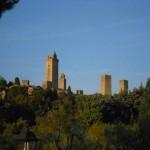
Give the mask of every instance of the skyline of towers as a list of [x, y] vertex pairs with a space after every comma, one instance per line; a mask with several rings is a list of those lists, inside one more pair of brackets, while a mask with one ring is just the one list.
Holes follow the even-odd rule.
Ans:
[[[110, 75], [105, 74], [101, 76], [100, 81], [100, 94], [104, 96], [111, 96], [112, 94], [112, 79], [111, 75]], [[119, 89], [118, 93], [124, 95], [124, 94], [128, 94], [128, 80], [119, 80]]]
[[[58, 59], [56, 54], [55, 51], [53, 55], [48, 55], [45, 61], [45, 81], [43, 81], [42, 87], [45, 89], [50, 88], [58, 90], [60, 89], [60, 91], [66, 90], [66, 78], [64, 73], [62, 73], [58, 80], [58, 65], [59, 59]], [[100, 94], [105, 96], [106, 95], [111, 96], [112, 94], [112, 79], [111, 75], [104, 74], [106, 75], [102, 75], [100, 81], [101, 81], [100, 86]], [[119, 80], [119, 90], [115, 94], [119, 93], [120, 94], [128, 94], [128, 80]], [[22, 80], [21, 85], [22, 86], [30, 87], [34, 87], [34, 85], [30, 85], [30, 81], [28, 80]], [[76, 94], [83, 94], [83, 90], [76, 90]]]
[[58, 63], [59, 61], [55, 52], [54, 53], [53, 55], [48, 55], [48, 56], [45, 62], [45, 80], [44, 84], [45, 82], [45, 87], [48, 88], [46, 87], [50, 87], [54, 89], [58, 89]]
[[101, 95], [105, 96], [108, 95], [106, 96], [111, 96], [112, 94], [112, 86], [111, 79], [111, 75], [102, 75], [100, 81], [101, 81], [100, 86], [101, 84], [100, 93]]
[[64, 73], [62, 73], [59, 78], [59, 89], [64, 90], [66, 90], [66, 78]]
[[119, 83], [119, 93], [122, 94], [127, 94], [128, 92], [128, 80], [120, 80]]
[[[62, 73], [59, 77], [58, 69], [59, 67], [58, 68], [59, 59], [58, 59], [56, 54], [55, 51], [53, 55], [48, 55], [45, 61], [45, 81], [43, 83], [43, 88], [50, 88], [55, 89], [66, 90], [66, 79], [65, 74]], [[103, 76], [102, 74], [100, 81], [101, 81], [100, 86], [100, 94], [106, 96], [111, 96], [112, 94], [112, 79], [111, 75], [105, 74]], [[128, 92], [128, 80], [120, 80], [119, 83], [119, 92], [120, 94], [124, 94]]]

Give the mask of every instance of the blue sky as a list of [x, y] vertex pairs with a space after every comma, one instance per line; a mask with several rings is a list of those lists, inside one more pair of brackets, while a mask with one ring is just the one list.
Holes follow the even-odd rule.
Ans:
[[41, 0], [21, 0], [14, 9], [5, 13], [0, 20], [0, 74], [8, 80], [14, 80], [14, 77], [18, 76], [22, 79], [29, 79], [32, 84], [40, 85], [44, 79], [45, 66], [44, 62], [47, 55], [56, 51], [60, 60], [59, 65], [59, 72], [65, 72], [67, 79], [67, 83], [71, 86], [73, 90], [82, 89], [87, 93], [92, 93], [99, 92], [100, 86], [100, 76], [103, 74], [112, 74], [113, 91], [118, 92], [118, 81], [121, 79], [125, 79], [129, 80], [129, 88], [131, 89], [140, 85], [141, 82], [145, 83], [148, 77], [150, 77], [150, 0], [45, 0], [41, 2]]

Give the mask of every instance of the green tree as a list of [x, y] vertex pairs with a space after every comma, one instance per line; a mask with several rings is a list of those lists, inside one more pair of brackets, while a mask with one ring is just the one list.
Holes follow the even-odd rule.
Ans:
[[16, 103], [17, 101], [17, 103], [27, 100], [28, 94], [27, 87], [15, 86], [10, 87], [7, 91], [7, 97], [6, 95], [7, 101], [9, 101], [10, 103], [15, 102]]
[[20, 1], [18, 0], [0, 0], [0, 18], [4, 12], [12, 9], [14, 6], [16, 4]]
[[111, 98], [110, 100], [106, 101], [101, 101], [101, 109], [102, 117], [102, 121], [106, 123], [118, 123], [120, 122], [128, 124], [128, 123], [132, 122], [137, 119], [138, 112], [138, 108], [135, 104], [134, 106], [134, 102], [129, 100], [124, 101], [122, 100], [116, 100]]
[[137, 144], [138, 150], [144, 149], [142, 150], [148, 150], [150, 146], [150, 115], [143, 115], [145, 116], [141, 116], [138, 122], [138, 140]]
[[91, 96], [77, 96], [77, 110], [78, 112], [85, 122], [85, 124], [89, 125], [97, 122], [101, 121], [101, 117], [100, 106], [99, 99], [97, 97]]
[[38, 88], [34, 88], [32, 96], [28, 97], [29, 102], [33, 109], [36, 114], [36, 115], [40, 115], [44, 113], [48, 112], [48, 110], [50, 110], [52, 106], [51, 106], [52, 104], [51, 103], [56, 100], [58, 96], [57, 97], [57, 92], [55, 90], [53, 91], [50, 89], [46, 89], [46, 90], [40, 87], [36, 87]]
[[7, 86], [7, 81], [5, 79], [5, 77], [4, 79], [1, 75], [0, 78], [0, 91], [5, 90]]
[[106, 144], [105, 129], [111, 126], [112, 125], [101, 123], [96, 123], [87, 128], [87, 130], [85, 134], [86, 138], [90, 144], [89, 143], [89, 147], [91, 147], [91, 149], [96, 149], [98, 150], [104, 148], [104, 147]]
[[148, 78], [146, 84], [146, 89], [150, 89], [150, 78]]
[[20, 85], [20, 81], [19, 77], [15, 77], [15, 82], [13, 82], [17, 85]]
[[3, 131], [0, 132], [0, 150], [17, 150], [19, 145], [17, 144], [19, 144], [17, 140], [17, 138], [21, 132], [26, 126], [26, 121], [22, 120], [23, 119], [19, 119], [14, 123], [4, 123], [3, 126]]
[[135, 126], [129, 126], [121, 124], [117, 125], [115, 125], [111, 127], [106, 128], [105, 133], [106, 142], [105, 149], [112, 150], [136, 150], [137, 146], [137, 128], [136, 124]]
[[67, 90], [67, 94], [69, 95], [73, 95], [72, 94], [71, 86], [69, 85]]
[[76, 147], [75, 141], [77, 140], [78, 142], [78, 139], [82, 133], [82, 131], [80, 123], [78, 120], [78, 116], [75, 113], [75, 109], [74, 105], [76, 105], [72, 102], [75, 101], [72, 99], [73, 97], [68, 96], [53, 102], [53, 106], [51, 111], [49, 111], [47, 115], [45, 115], [42, 117], [38, 117], [35, 128], [35, 132], [39, 133], [47, 137], [48, 135], [49, 139], [48, 137], [49, 140], [46, 145], [50, 148], [52, 149], [63, 150], [70, 150]]
[[13, 84], [13, 82], [11, 81], [8, 82], [8, 87], [11, 87]]

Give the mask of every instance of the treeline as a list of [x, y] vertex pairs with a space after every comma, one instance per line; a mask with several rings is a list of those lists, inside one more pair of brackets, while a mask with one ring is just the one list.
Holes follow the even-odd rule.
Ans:
[[[149, 150], [150, 146], [150, 79], [148, 79], [146, 85], [137, 88], [125, 95], [116, 94], [111, 97], [103, 96], [96, 94], [88, 96], [84, 95], [74, 95], [69, 88], [68, 94], [64, 93], [58, 96], [57, 92], [49, 89], [45, 90], [40, 87], [34, 89], [32, 95], [28, 95], [28, 87], [22, 87], [16, 79], [16, 84], [9, 84], [4, 78], [0, 78], [0, 90], [1, 94], [0, 101], [0, 150], [16, 150], [23, 149], [23, 144], [20, 140], [22, 133], [29, 129], [37, 138], [37, 149], [42, 150], [114, 150]], [[30, 142], [31, 149], [35, 148], [34, 142]]]

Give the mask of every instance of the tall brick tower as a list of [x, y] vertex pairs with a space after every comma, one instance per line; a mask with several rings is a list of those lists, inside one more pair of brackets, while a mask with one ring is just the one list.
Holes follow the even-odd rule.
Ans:
[[53, 55], [48, 55], [48, 56], [45, 62], [45, 68], [46, 66], [45, 70], [46, 68], [45, 77], [45, 81], [50, 84], [50, 87], [54, 89], [58, 89], [58, 63], [59, 61], [55, 52], [54, 53]]
[[64, 90], [66, 90], [66, 81], [65, 74], [62, 73], [59, 78], [59, 89]]
[[119, 83], [119, 93], [122, 94], [127, 94], [128, 92], [128, 80], [120, 80]]
[[111, 96], [112, 94], [112, 86], [111, 79], [111, 75], [104, 75], [102, 76], [101, 77], [101, 87], [100, 94], [102, 94], [104, 96]]

